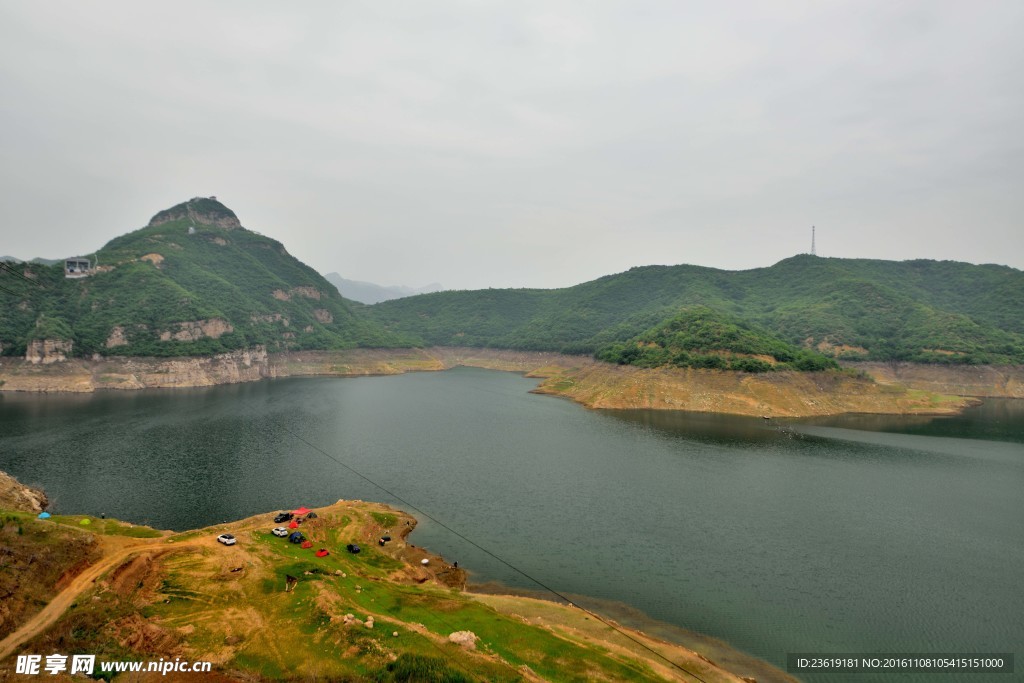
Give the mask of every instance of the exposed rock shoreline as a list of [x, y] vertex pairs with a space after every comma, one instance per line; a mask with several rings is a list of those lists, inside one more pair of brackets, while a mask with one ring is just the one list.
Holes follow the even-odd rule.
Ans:
[[260, 347], [207, 357], [163, 358], [111, 357], [96, 360], [72, 359], [43, 365], [12, 358], [0, 358], [0, 391], [41, 392], [90, 392], [106, 389], [129, 390], [151, 388], [200, 387], [294, 376], [354, 376], [399, 374], [414, 371], [438, 371], [465, 366], [520, 372], [543, 380], [536, 392], [568, 397], [590, 408], [621, 409], [660, 409], [796, 417], [854, 412], [938, 414], [956, 413], [977, 400], [969, 397], [1001, 397], [1024, 398], [1024, 367], [953, 366], [877, 363], [850, 364], [861, 373], [809, 373], [783, 372], [756, 374], [673, 368], [646, 369], [602, 363], [586, 357], [553, 353], [449, 347], [421, 349], [356, 349], [340, 351], [313, 351], [270, 354]]
[[40, 489], [23, 484], [6, 472], [0, 471], [0, 509], [20, 511], [20, 512], [37, 513], [44, 511], [49, 505], [48, 499], [44, 492]]

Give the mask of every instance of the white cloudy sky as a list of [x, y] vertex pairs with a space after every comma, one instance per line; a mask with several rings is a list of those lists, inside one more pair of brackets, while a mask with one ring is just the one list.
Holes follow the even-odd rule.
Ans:
[[818, 225], [818, 254], [845, 257], [953, 259], [1024, 266], [1024, 86], [1024, 3], [1014, 0], [691, 2], [279, 2], [0, 2], [0, 254], [55, 257], [91, 252], [118, 234], [143, 226], [154, 212], [195, 195], [218, 195], [248, 227], [283, 240], [294, 255], [321, 271], [386, 284], [443, 283], [446, 287], [563, 286], [650, 263], [691, 263], [733, 269], [764, 266], [809, 248], [811, 224]]

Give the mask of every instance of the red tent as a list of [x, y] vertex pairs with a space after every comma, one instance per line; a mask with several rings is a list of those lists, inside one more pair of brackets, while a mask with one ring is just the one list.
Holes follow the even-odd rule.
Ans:
[[301, 545], [302, 548], [307, 549], [312, 547], [312, 542], [308, 540], [305, 540]]
[[328, 550], [322, 548], [316, 552], [316, 556], [319, 557], [324, 557], [330, 554]]
[[293, 511], [293, 514], [299, 516], [303, 516], [312, 511], [304, 506]]
[[298, 528], [298, 524], [297, 521], [293, 520], [289, 523], [289, 528], [294, 529]]

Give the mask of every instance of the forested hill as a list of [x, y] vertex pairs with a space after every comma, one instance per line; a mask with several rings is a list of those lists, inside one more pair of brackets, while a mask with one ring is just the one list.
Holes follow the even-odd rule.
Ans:
[[206, 355], [264, 344], [269, 350], [341, 348], [359, 346], [404, 346], [408, 341], [384, 331], [374, 322], [353, 312], [357, 304], [347, 301], [320, 274], [288, 254], [282, 243], [242, 227], [235, 213], [213, 198], [196, 198], [157, 213], [146, 227], [112, 240], [89, 260], [100, 264], [86, 278], [66, 279], [62, 262], [56, 265], [7, 263], [0, 274], [0, 343], [3, 355], [21, 355], [44, 340], [68, 356], [115, 355], [144, 355], [151, 356]]
[[1009, 267], [923, 260], [901, 262], [828, 258], [803, 255], [786, 259], [770, 267], [743, 271], [727, 271], [689, 265], [640, 267], [564, 289], [546, 290], [489, 290], [442, 292], [381, 303], [367, 309], [372, 318], [390, 331], [414, 337], [424, 344], [478, 346], [593, 353], [633, 340], [677, 317], [681, 312], [699, 305], [772, 335], [789, 344], [818, 350], [836, 358], [955, 363], [1024, 363], [1024, 273]]
[[817, 369], [834, 365], [829, 358], [955, 363], [1024, 363], [1024, 273], [1009, 267], [923, 260], [899, 262], [797, 256], [759, 270], [727, 271], [689, 265], [640, 267], [564, 289], [446, 291], [364, 306], [346, 299], [322, 276], [287, 253], [281, 242], [243, 228], [236, 214], [214, 198], [196, 198], [157, 213], [145, 227], [112, 240], [90, 259], [92, 268], [87, 277], [65, 278], [63, 263], [0, 263], [0, 352], [4, 355], [125, 355], [167, 356], [206, 355], [261, 345], [271, 350], [348, 348], [356, 346], [401, 347], [413, 345], [470, 346], [594, 354], [608, 361], [653, 366], [722, 367], [750, 371], [769, 368]]

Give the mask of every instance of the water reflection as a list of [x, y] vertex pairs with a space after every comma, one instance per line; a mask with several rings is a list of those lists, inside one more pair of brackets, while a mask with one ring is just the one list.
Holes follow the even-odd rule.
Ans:
[[1024, 443], [1024, 399], [985, 399], [983, 403], [966, 409], [962, 414], [950, 416], [851, 415], [799, 419], [798, 423], [840, 427], [865, 431], [898, 433], [942, 437], [950, 437]]
[[778, 421], [739, 416], [673, 411], [629, 410], [609, 410], [601, 413], [621, 421], [655, 429], [681, 437], [704, 443], [734, 446], [769, 444], [787, 438]]

